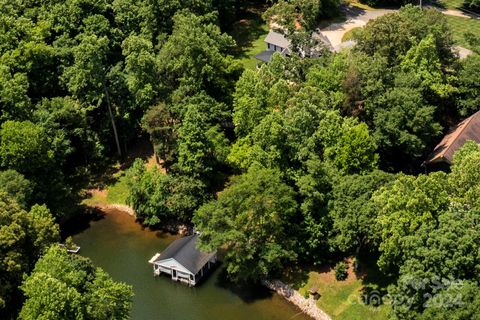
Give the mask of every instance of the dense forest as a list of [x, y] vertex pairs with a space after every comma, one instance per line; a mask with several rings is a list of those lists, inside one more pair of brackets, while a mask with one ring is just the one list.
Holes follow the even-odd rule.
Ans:
[[[132, 288], [114, 281], [85, 257], [69, 255], [54, 244], [60, 241], [60, 225], [80, 212], [80, 192], [112, 162], [125, 159], [141, 139], [148, 136], [162, 170], [147, 168], [139, 158], [127, 172], [130, 205], [143, 225], [158, 227], [172, 221], [189, 224], [201, 231], [202, 249], [225, 249], [224, 265], [232, 281], [251, 282], [278, 275], [291, 266], [320, 265], [332, 257], [373, 256], [381, 272], [392, 280], [387, 292], [404, 302], [392, 304], [392, 319], [472, 319], [480, 313], [480, 146], [469, 142], [456, 154], [450, 170], [427, 173], [421, 163], [451, 126], [480, 109], [480, 35], [467, 34], [474, 53], [463, 60], [455, 54], [452, 34], [444, 16], [436, 10], [409, 5], [368, 23], [355, 37], [356, 47], [335, 54], [323, 49], [320, 58], [302, 58], [301, 52], [319, 43], [310, 43], [317, 22], [339, 14], [338, 0], [255, 1], [268, 7], [263, 18], [283, 28], [294, 44], [291, 56], [273, 55], [272, 62], [247, 71], [233, 55], [237, 44], [230, 34], [230, 22], [252, 2], [237, 0], [0, 0], [0, 317], [26, 319], [129, 319]], [[438, 303], [459, 295], [464, 300]], [[411, 285], [419, 279], [427, 283]]]

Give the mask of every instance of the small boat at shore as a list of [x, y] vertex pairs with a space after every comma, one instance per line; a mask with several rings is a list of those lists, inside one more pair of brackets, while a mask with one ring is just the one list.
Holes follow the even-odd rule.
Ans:
[[67, 250], [67, 252], [76, 254], [80, 251], [81, 247], [79, 246], [72, 247], [68, 247], [64, 244], [60, 244], [59, 243], [60, 247], [68, 249]]

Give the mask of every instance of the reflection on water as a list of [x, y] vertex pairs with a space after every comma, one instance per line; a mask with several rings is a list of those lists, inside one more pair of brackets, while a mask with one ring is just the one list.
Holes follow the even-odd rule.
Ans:
[[96, 265], [103, 268], [116, 280], [123, 281], [133, 286], [134, 292], [132, 318], [137, 319], [194, 320], [212, 319], [239, 320], [243, 319], [254, 320], [290, 319], [301, 320], [309, 319], [282, 298], [261, 287], [239, 288], [226, 281], [222, 267], [217, 268], [200, 286], [190, 288], [183, 284], [171, 281], [168, 277], [153, 277], [152, 267], [147, 262], [156, 252], [160, 252], [170, 243], [179, 237], [163, 232], [150, 230], [141, 226], [131, 217], [124, 213], [113, 210], [106, 214], [99, 215], [88, 225], [77, 224], [74, 240], [81, 248], [81, 254], [92, 259]]

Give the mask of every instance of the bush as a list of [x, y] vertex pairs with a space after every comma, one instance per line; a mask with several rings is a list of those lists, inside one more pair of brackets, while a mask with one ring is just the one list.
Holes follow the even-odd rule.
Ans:
[[336, 280], [341, 281], [346, 279], [348, 275], [348, 267], [347, 263], [346, 263], [342, 261], [342, 262], [337, 263], [335, 267], [335, 276]]

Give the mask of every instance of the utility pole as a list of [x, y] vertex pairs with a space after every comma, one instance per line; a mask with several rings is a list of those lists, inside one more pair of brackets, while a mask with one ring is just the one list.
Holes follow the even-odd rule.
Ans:
[[422, 0], [418, 0], [420, 1], [419, 4], [421, 10], [422, 8]]

